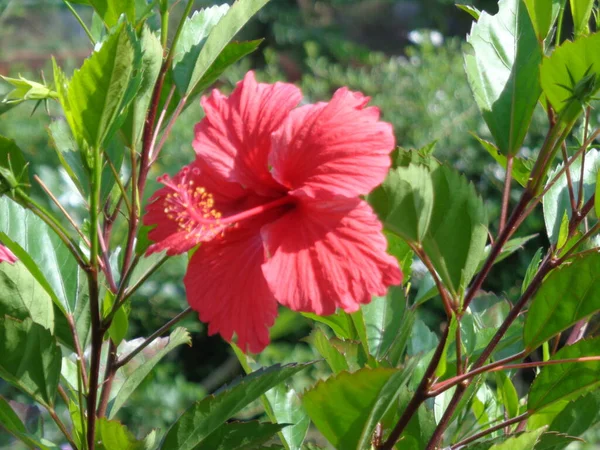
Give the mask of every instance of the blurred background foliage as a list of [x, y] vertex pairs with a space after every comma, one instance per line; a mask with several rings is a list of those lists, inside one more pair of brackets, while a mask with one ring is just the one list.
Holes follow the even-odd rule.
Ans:
[[[259, 79], [266, 82], [289, 81], [301, 86], [307, 102], [327, 101], [338, 87], [346, 86], [369, 95], [395, 129], [398, 146], [415, 149], [437, 140], [435, 156], [465, 173], [485, 200], [491, 224], [499, 214], [500, 192], [504, 172], [469, 132], [490, 140], [489, 133], [477, 109], [464, 73], [462, 53], [472, 17], [455, 7], [452, 0], [272, 0], [242, 32], [240, 39], [265, 38], [260, 49], [224, 75], [218, 84], [219, 89], [229, 91], [248, 69], [255, 70]], [[164, 428], [192, 403], [241, 373], [241, 368], [229, 347], [220, 338], [207, 336], [205, 326], [192, 316], [182, 324], [192, 331], [193, 345], [171, 353], [146, 380], [119, 417], [141, 436], [153, 428]], [[21, 74], [32, 79], [51, 78], [50, 55], [54, 55], [69, 74], [91, 51], [89, 41], [61, 0], [0, 0], [0, 74], [12, 76]], [[59, 116], [52, 104], [32, 111], [32, 104], [27, 103], [0, 116], [0, 134], [13, 138], [29, 156], [33, 169], [58, 196], [63, 204], [74, 210], [81, 206], [81, 201], [67, 181], [57, 170], [58, 162], [48, 140], [47, 126]], [[132, 301], [131, 322], [127, 338], [146, 336], [186, 307], [182, 281], [186, 261], [181, 257], [170, 260], [139, 292]], [[312, 326], [308, 319], [283, 309], [272, 332], [273, 344], [258, 358], [262, 364], [311, 360], [317, 358], [305, 341]], [[202, 117], [201, 107], [195, 103], [178, 121], [151, 179], [163, 172], [173, 173], [193, 158], [191, 144], [193, 127]], [[535, 250], [546, 243], [545, 238], [536, 237], [525, 248], [498, 265], [485, 288], [504, 294], [511, 301], [520, 292], [520, 281]], [[540, 146], [548, 122], [539, 107], [521, 154], [527, 157]], [[436, 333], [442, 311], [439, 302], [433, 300], [419, 309], [421, 318]], [[294, 380], [298, 391], [329, 374], [325, 365], [317, 365]], [[540, 214], [533, 214], [520, 233], [524, 235], [542, 232], [543, 222]], [[468, 3], [492, 13], [498, 11], [495, 0], [476, 0]], [[416, 290], [425, 270], [415, 261], [412, 283]], [[172, 20], [177, 21], [183, 6], [172, 0]], [[91, 8], [76, 8], [89, 25], [92, 21]], [[246, 411], [246, 417], [260, 416], [262, 411], [259, 404]], [[218, 2], [196, 1], [196, 9]], [[10, 389], [0, 382], [0, 396]], [[0, 84], [0, 99], [9, 88]], [[34, 190], [43, 201], [38, 185]], [[9, 398], [19, 398], [11, 390]], [[156, 184], [145, 191], [151, 194]], [[0, 438], [0, 447], [8, 443]], [[414, 332], [431, 333], [428, 329]]]

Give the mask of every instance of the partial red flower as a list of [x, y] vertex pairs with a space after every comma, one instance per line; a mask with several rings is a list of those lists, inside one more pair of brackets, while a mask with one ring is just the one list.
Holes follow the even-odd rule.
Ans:
[[16, 256], [7, 248], [0, 244], [0, 263], [5, 262], [11, 263], [15, 263], [17, 260]]
[[269, 343], [269, 330], [277, 314], [277, 305], [282, 304], [294, 310], [326, 315], [334, 313], [337, 307], [351, 313], [370, 301], [373, 295], [385, 295], [388, 286], [400, 284], [403, 277], [395, 258], [386, 253], [386, 243], [381, 224], [368, 204], [359, 198], [382, 182], [390, 166], [389, 154], [395, 145], [391, 124], [379, 121], [379, 109], [366, 106], [369, 98], [345, 88], [337, 90], [330, 102], [297, 107], [302, 97], [299, 89], [287, 83], [264, 84], [257, 82], [250, 71], [228, 98], [216, 90], [201, 102], [207, 116], [196, 126], [193, 145], [197, 159], [173, 177], [160, 177], [164, 185], [152, 198], [144, 218], [144, 224], [157, 226], [148, 234], [154, 242], [147, 253], [166, 250], [169, 255], [185, 252], [201, 244], [193, 254], [184, 280], [189, 304], [209, 326], [209, 334], [218, 333], [229, 342], [237, 334], [237, 343], [244, 351], [259, 352]]

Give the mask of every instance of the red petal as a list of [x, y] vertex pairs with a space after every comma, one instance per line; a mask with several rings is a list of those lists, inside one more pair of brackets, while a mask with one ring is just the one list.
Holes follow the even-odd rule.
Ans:
[[387, 241], [381, 232], [382, 227], [369, 205], [358, 199], [337, 199], [318, 203], [308, 202], [303, 198], [295, 209], [275, 222], [263, 227], [262, 234], [270, 258], [263, 266], [263, 273], [277, 300], [291, 309], [325, 315], [333, 314], [337, 306], [348, 312], [355, 312], [361, 304], [370, 303], [372, 295], [385, 295], [388, 286], [401, 284], [402, 276], [396, 259], [386, 253]]
[[391, 164], [389, 154], [396, 145], [391, 124], [379, 121], [379, 110], [373, 107], [365, 108], [369, 98], [343, 87], [337, 91], [330, 102], [304, 106], [292, 111], [284, 123], [273, 135], [272, 150], [269, 161], [273, 167], [272, 174], [275, 179], [290, 189], [302, 189], [312, 197], [322, 190], [332, 194], [350, 197], [366, 194], [383, 181]]
[[230, 343], [235, 332], [237, 336], [237, 344], [245, 352], [249, 351], [255, 353], [262, 351], [269, 343], [269, 327], [273, 325], [277, 312], [277, 304], [262, 274], [261, 265], [265, 260], [264, 249], [260, 235], [260, 226], [264, 221], [259, 222], [255, 220], [226, 234], [222, 240], [202, 244], [192, 257], [184, 280], [186, 288], [188, 302], [193, 309], [199, 312], [200, 320], [209, 323], [209, 335], [218, 333]]
[[238, 182], [260, 194], [267, 195], [282, 191], [281, 186], [274, 181], [268, 170], [268, 155], [271, 149], [271, 134], [283, 121], [290, 111], [298, 104], [302, 97], [300, 90], [291, 84], [277, 83], [272, 85], [256, 82], [253, 72], [248, 72], [243, 81], [239, 82], [229, 98], [214, 90], [210, 97], [201, 99], [206, 116], [195, 128], [195, 138], [193, 145], [197, 154], [201, 158], [223, 177]]
[[248, 200], [248, 192], [237, 184], [224, 181], [207, 169], [203, 170], [201, 164], [197, 162], [185, 167], [172, 178], [165, 175], [159, 179], [166, 185], [152, 196], [143, 220], [145, 225], [158, 225], [149, 232], [149, 238], [155, 243], [147, 249], [148, 254], [165, 250], [171, 255], [187, 252], [201, 242], [209, 241], [223, 232], [226, 226], [218, 225], [203, 225], [194, 220], [195, 215], [216, 219], [219, 214], [226, 215], [241, 210]]
[[15, 263], [17, 260], [16, 256], [7, 248], [0, 244], [0, 263], [2, 262]]

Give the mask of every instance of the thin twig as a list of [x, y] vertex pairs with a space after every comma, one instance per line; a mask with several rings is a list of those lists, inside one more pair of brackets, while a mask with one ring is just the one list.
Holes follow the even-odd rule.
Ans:
[[72, 226], [74, 230], [78, 233], [88, 247], [91, 245], [87, 237], [59, 201], [45, 184], [38, 176], [39, 175], [34, 175], [33, 178], [40, 186], [48, 196], [61, 212], [67, 220]]
[[130, 352], [127, 356], [118, 359], [115, 363], [115, 371], [127, 364], [132, 359], [156, 339], [166, 333], [172, 326], [180, 321], [193, 311], [191, 307], [188, 307], [156, 331], [150, 336], [139, 346]]
[[92, 45], [96, 44], [95, 40], [92, 34], [84, 22], [70, 3], [69, 1], [65, 0], [63, 0], [63, 1], [67, 7], [71, 12], [82, 28], [86, 34]]
[[377, 450], [391, 450], [397, 442], [408, 423], [420, 406], [427, 398], [427, 392], [443, 353], [449, 334], [449, 327], [446, 328], [422, 379], [414, 394], [388, 438], [384, 443], [377, 448]]
[[496, 425], [475, 434], [451, 446], [449, 450], [457, 450], [462, 447], [485, 436], [503, 428], [521, 422], [525, 420], [529, 417], [529, 413], [525, 411], [525, 413], [510, 419], [504, 421]]
[[177, 106], [167, 125], [159, 143], [155, 150], [154, 150], [149, 164], [153, 164], [157, 159], [166, 141], [170, 134], [175, 122], [179, 116], [183, 109], [186, 103], [188, 98], [187, 96], [183, 96]]
[[448, 319], [452, 318], [453, 312], [453, 304], [451, 299], [445, 287], [439, 277], [431, 261], [428, 256], [423, 250], [422, 248], [416, 245], [409, 244], [417, 256], [419, 257], [430, 273], [435, 283], [440, 295]]
[[112, 339], [109, 339], [109, 346], [105, 371], [104, 381], [100, 398], [100, 401], [97, 412], [98, 417], [104, 417], [107, 409], [115, 373], [117, 369], [115, 366], [115, 362], [117, 358], [117, 348]]
[[69, 443], [73, 449], [77, 449], [78, 447], [75, 443], [71, 435], [52, 407], [47, 407], [48, 412], [51, 417], [58, 427]]
[[83, 384], [87, 388], [88, 384], [87, 373], [86, 371], [84, 354], [81, 346], [77, 330], [74, 320], [73, 316], [67, 313], [66, 318], [73, 337], [76, 352], [78, 361], [77, 362], [81, 369], [81, 373]]

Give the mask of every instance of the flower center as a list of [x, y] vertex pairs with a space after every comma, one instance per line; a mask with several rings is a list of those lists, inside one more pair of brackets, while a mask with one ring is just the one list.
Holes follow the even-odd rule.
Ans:
[[159, 178], [160, 182], [171, 189], [164, 199], [164, 212], [169, 220], [176, 222], [179, 228], [188, 233], [188, 237], [192, 237], [202, 241], [207, 241], [223, 233], [226, 228], [237, 225], [241, 221], [257, 216], [269, 210], [285, 205], [294, 203], [293, 197], [287, 195], [226, 217], [216, 208], [213, 194], [207, 191], [205, 187], [196, 185], [192, 178], [197, 177], [200, 173], [199, 169], [186, 167], [182, 171], [182, 176], [176, 181], [167, 176]]

